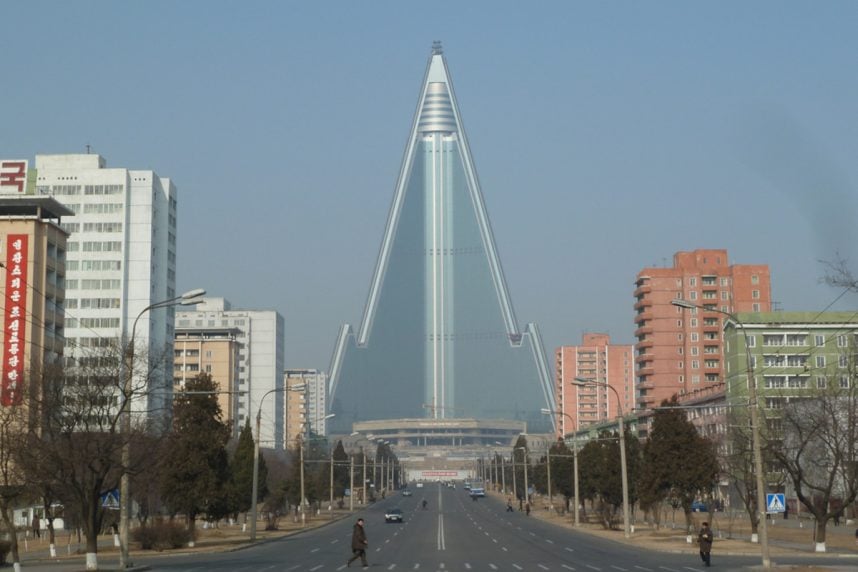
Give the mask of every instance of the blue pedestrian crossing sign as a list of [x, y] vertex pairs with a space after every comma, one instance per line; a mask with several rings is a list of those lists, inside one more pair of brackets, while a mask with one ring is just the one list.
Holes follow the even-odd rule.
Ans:
[[782, 493], [766, 494], [766, 512], [771, 513], [784, 513], [786, 509], [785, 495]]
[[114, 489], [102, 495], [101, 494], [102, 507], [108, 509], [113, 510], [117, 510], [121, 507], [119, 501], [120, 495], [119, 490]]

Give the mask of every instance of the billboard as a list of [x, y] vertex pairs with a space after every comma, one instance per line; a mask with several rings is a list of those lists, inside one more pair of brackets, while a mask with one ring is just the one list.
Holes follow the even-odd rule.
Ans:
[[2, 159], [0, 162], [0, 194], [25, 194], [27, 185], [28, 160], [12, 160]]
[[27, 307], [26, 301], [28, 262], [28, 234], [9, 234], [7, 238], [5, 264], [5, 292], [2, 378], [0, 378], [0, 406], [6, 407], [21, 404], [23, 395], [24, 357], [24, 347]]

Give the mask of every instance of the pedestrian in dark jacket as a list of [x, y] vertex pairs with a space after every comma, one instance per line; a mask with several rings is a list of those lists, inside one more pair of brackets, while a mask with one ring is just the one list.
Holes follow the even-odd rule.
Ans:
[[714, 538], [711, 530], [709, 527], [708, 522], [703, 522], [702, 527], [698, 535], [699, 552], [702, 560], [707, 567], [711, 565], [711, 549]]
[[368, 567], [368, 564], [366, 556], [366, 550], [368, 543], [364, 527], [364, 518], [359, 518], [353, 528], [352, 542], [351, 545], [353, 555], [347, 562], [347, 568], [354, 561], [360, 558], [364, 567]]

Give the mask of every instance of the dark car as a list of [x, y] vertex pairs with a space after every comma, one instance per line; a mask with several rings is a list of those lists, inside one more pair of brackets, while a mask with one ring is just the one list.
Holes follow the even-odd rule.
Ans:
[[403, 514], [401, 510], [397, 508], [392, 508], [394, 509], [388, 510], [385, 514], [385, 521], [388, 523], [395, 522], [399, 522], [399, 523], [403, 522]]

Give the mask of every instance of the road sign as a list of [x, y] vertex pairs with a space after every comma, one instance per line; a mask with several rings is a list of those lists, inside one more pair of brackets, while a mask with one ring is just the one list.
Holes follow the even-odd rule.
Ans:
[[769, 513], [784, 513], [786, 509], [785, 495], [782, 493], [766, 494], [766, 511]]
[[118, 489], [114, 489], [101, 496], [102, 503], [101, 507], [113, 510], [117, 510], [121, 507], [119, 501], [120, 495]]

